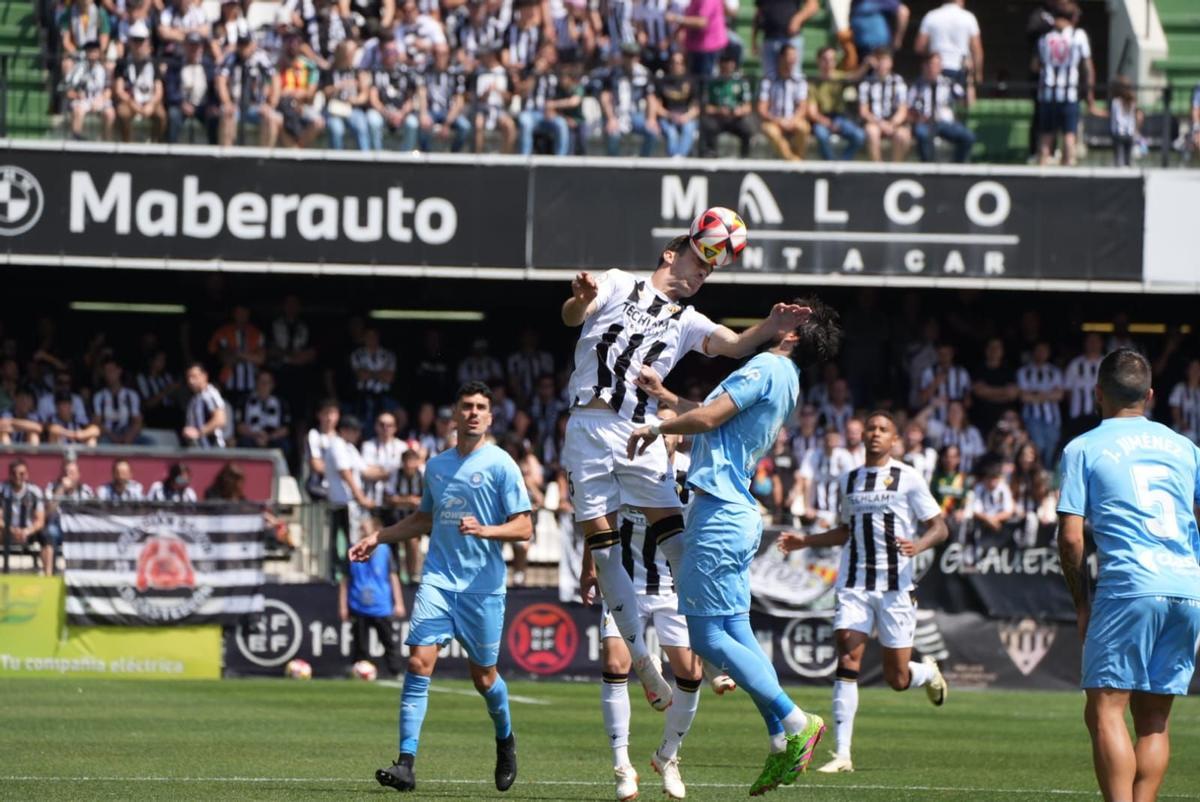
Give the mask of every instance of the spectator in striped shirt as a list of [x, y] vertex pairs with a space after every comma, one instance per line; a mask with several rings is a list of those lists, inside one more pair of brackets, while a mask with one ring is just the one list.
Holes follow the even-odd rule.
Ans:
[[112, 465], [111, 481], [99, 487], [97, 491], [97, 500], [104, 502], [115, 503], [141, 501], [144, 497], [143, 486], [133, 478], [132, 468], [128, 460], [120, 458], [115, 460]]
[[379, 413], [392, 407], [395, 403], [391, 396], [391, 389], [394, 381], [397, 364], [396, 356], [394, 352], [381, 346], [380, 335], [377, 329], [367, 329], [363, 336], [363, 346], [355, 350], [350, 357], [350, 366], [355, 378], [358, 398], [358, 409], [367, 419], [374, 420]]
[[471, 382], [481, 382], [489, 385], [494, 381], [503, 379], [503, 372], [499, 362], [488, 353], [489, 345], [486, 339], [478, 338], [472, 342], [471, 354], [460, 362], [457, 371], [457, 376], [460, 384], [465, 384]]
[[[424, 489], [424, 477], [420, 454], [411, 448], [402, 454], [400, 469], [391, 475], [385, 488], [387, 507], [393, 511], [396, 521], [401, 520], [419, 509]], [[403, 541], [406, 582], [410, 584], [419, 582], [422, 561], [421, 538], [414, 538]]]
[[163, 428], [175, 428], [179, 425], [178, 414], [178, 395], [181, 388], [180, 382], [167, 371], [167, 356], [165, 351], [160, 349], [154, 351], [147, 363], [145, 370], [138, 374], [137, 383], [141, 407], [146, 423], [151, 426]]
[[141, 403], [137, 392], [125, 386], [122, 381], [123, 368], [115, 360], [109, 359], [104, 362], [102, 370], [104, 377], [105, 386], [94, 395], [92, 399], [94, 413], [92, 422], [99, 427], [101, 442], [125, 445], [137, 443], [145, 444], [149, 441], [141, 437], [142, 424]]
[[74, 459], [64, 459], [58, 478], [47, 484], [44, 494], [46, 520], [45, 529], [46, 541], [43, 546], [42, 565], [47, 575], [52, 574], [54, 566], [54, 552], [62, 546], [62, 535], [60, 510], [62, 502], [76, 502], [89, 500], [95, 497], [93, 489], [82, 481], [78, 464]]
[[797, 416], [798, 420], [791, 441], [792, 451], [797, 465], [802, 465], [808, 454], [822, 447], [823, 439], [823, 434], [818, 428], [818, 414], [816, 408], [811, 404], [804, 404], [800, 406]]
[[397, 437], [398, 425], [395, 416], [389, 412], [383, 412], [377, 418], [374, 425], [375, 437], [362, 443], [361, 454], [365, 465], [369, 470], [363, 472], [363, 492], [373, 500], [386, 526], [399, 519], [387, 501], [387, 487], [391, 479], [401, 467], [403, 455], [407, 450], [407, 444]]
[[231, 322], [217, 329], [209, 340], [208, 352], [217, 358], [222, 366], [219, 375], [220, 382], [235, 403], [254, 390], [257, 371], [265, 361], [265, 339], [260, 330], [250, 322], [250, 309], [239, 304], [233, 309]]
[[925, 57], [921, 76], [909, 90], [908, 101], [910, 116], [921, 162], [936, 162], [934, 143], [936, 137], [954, 144], [954, 161], [960, 163], [968, 162], [975, 135], [967, 127], [955, 119], [954, 105], [967, 104], [973, 91], [973, 85], [964, 90], [963, 86], [942, 73], [941, 58], [936, 52]]
[[265, 369], [257, 375], [255, 392], [244, 401], [240, 409], [236, 429], [239, 445], [247, 447], [280, 449], [287, 457], [292, 451], [290, 432], [291, 419], [287, 404], [274, 394], [275, 382], [273, 374]]
[[0, 531], [3, 535], [3, 545], [6, 552], [14, 546], [36, 543], [41, 545], [42, 568], [44, 575], [53, 575], [53, 544], [42, 536], [45, 520], [44, 498], [41, 490], [29, 480], [29, 468], [22, 459], [15, 459], [8, 465], [9, 480], [0, 486]]
[[599, 98], [605, 120], [604, 129], [608, 156], [619, 156], [622, 138], [635, 133], [642, 138], [640, 155], [644, 157], [652, 155], [657, 146], [661, 132], [657, 122], [658, 104], [653, 92], [652, 76], [639, 59], [640, 49], [636, 43], [631, 42], [621, 45], [621, 62], [610, 70], [603, 80]]
[[192, 393], [186, 412], [186, 423], [181, 432], [184, 443], [189, 446], [203, 449], [224, 448], [226, 444], [226, 427], [228, 423], [228, 415], [225, 402], [217, 388], [209, 382], [209, 375], [204, 366], [199, 363], [193, 363], [188, 369], [186, 375], [187, 384]]
[[969, 516], [977, 523], [998, 534], [1016, 512], [1015, 503], [1010, 489], [1005, 482], [1002, 467], [999, 460], [988, 459], [981, 462], [979, 479], [973, 488], [969, 504]]
[[521, 155], [533, 154], [535, 134], [541, 132], [550, 138], [551, 152], [555, 155], [566, 155], [570, 152], [571, 132], [565, 117], [557, 113], [555, 106], [559, 76], [554, 69], [557, 59], [557, 50], [552, 42], [546, 42], [540, 48], [532, 66], [521, 76], [519, 84], [521, 90], [523, 109], [518, 117], [520, 148]]
[[551, 355], [540, 348], [538, 331], [527, 328], [521, 335], [519, 349], [508, 356], [506, 362], [508, 380], [512, 396], [519, 405], [527, 405], [533, 397], [535, 388], [541, 377], [548, 374], [552, 377], [554, 372], [554, 361]]
[[1193, 358], [1188, 361], [1184, 380], [1177, 383], [1172, 389], [1169, 399], [1173, 429], [1200, 445], [1200, 358]]
[[790, 44], [784, 44], [779, 51], [776, 78], [764, 78], [761, 83], [758, 104], [758, 112], [761, 122], [761, 128], [783, 159], [791, 161], [802, 160], [805, 156], [810, 128], [808, 121], [807, 84], [803, 76], [796, 73], [797, 59], [797, 49]]
[[26, 387], [20, 387], [15, 392], [11, 409], [0, 412], [0, 445], [23, 444], [33, 446], [40, 445], [44, 427], [37, 413], [32, 392]]
[[191, 484], [191, 473], [187, 465], [181, 462], [175, 462], [170, 465], [164, 479], [155, 481], [150, 487], [146, 496], [147, 500], [152, 501], [178, 503], [196, 503], [198, 499], [195, 491]]
[[1017, 370], [1017, 380], [1023, 404], [1022, 419], [1030, 439], [1036, 447], [1044, 465], [1053, 466], [1061, 431], [1061, 414], [1059, 405], [1064, 394], [1062, 373], [1057, 367], [1049, 363], [1050, 345], [1044, 341], [1036, 344], [1033, 350], [1032, 362]]
[[908, 115], [907, 88], [903, 79], [893, 72], [893, 58], [891, 50], [881, 49], [872, 54], [873, 73], [859, 85], [859, 113], [864, 123], [869, 157], [873, 161], [882, 161], [881, 142], [885, 139], [892, 141], [892, 157], [895, 162], [904, 161], [911, 145], [911, 132], [905, 122]]
[[1063, 377], [1063, 387], [1069, 398], [1067, 422], [1064, 427], [1063, 438], [1065, 442], [1093, 427], [1099, 420], [1095, 404], [1094, 389], [1096, 384], [1099, 366], [1103, 356], [1103, 340], [1099, 333], [1092, 332], [1085, 336], [1082, 354], [1069, 361]]
[[55, 397], [54, 413], [45, 425], [49, 444], [74, 444], [94, 447], [97, 443], [101, 432], [100, 427], [92, 422], [85, 416], [79, 416], [74, 407], [72, 393], [59, 391]]
[[65, 368], [55, 369], [53, 386], [39, 397], [37, 411], [39, 419], [47, 422], [56, 415], [57, 398], [59, 394], [65, 393], [70, 396], [72, 409], [69, 419], [77, 419], [90, 420], [82, 395], [73, 391], [71, 372]]
[[65, 97], [70, 103], [72, 139], [84, 140], [84, 126], [88, 115], [96, 115], [102, 119], [103, 139], [112, 142], [116, 117], [112, 101], [112, 90], [108, 71], [101, 59], [99, 43], [93, 40], [84, 45], [86, 59], [76, 63], [72, 71], [64, 78]]
[[567, 406], [558, 395], [553, 375], [547, 373], [538, 378], [537, 393], [529, 405], [529, 413], [537, 438], [544, 439], [554, 432], [558, 417], [567, 410]]
[[949, 401], [946, 410], [946, 420], [944, 424], [930, 416], [928, 420], [928, 427], [931, 439], [940, 449], [952, 445], [958, 446], [961, 470], [970, 474], [976, 460], [987, 451], [981, 431], [968, 420], [965, 407], [961, 400]]
[[971, 379], [967, 370], [955, 363], [956, 349], [952, 344], [943, 342], [937, 346], [936, 363], [924, 371], [921, 377], [919, 401], [922, 406], [932, 405], [931, 418], [941, 423], [946, 422], [948, 406], [952, 401], [960, 401], [965, 407], [970, 403]]
[[1040, 133], [1039, 164], [1049, 164], [1058, 133], [1063, 135], [1063, 163], [1070, 166], [1075, 165], [1077, 131], [1079, 123], [1079, 91], [1081, 66], [1087, 90], [1088, 113], [1095, 113], [1095, 71], [1087, 33], [1074, 25], [1080, 13], [1078, 6], [1069, 0], [1053, 8], [1054, 28], [1042, 36], [1039, 41], [1035, 61], [1039, 69], [1039, 126]]
[[850, 397], [849, 386], [845, 379], [837, 378], [829, 385], [828, 398], [821, 406], [819, 411], [821, 428], [827, 432], [832, 431], [844, 433], [848, 424], [854, 413], [854, 406]]
[[324, 455], [336, 433], [340, 417], [340, 409], [336, 400], [326, 399], [320, 403], [317, 412], [317, 426], [309, 430], [306, 437], [307, 471], [306, 489], [310, 496], [319, 499], [328, 498], [328, 482], [324, 460]]

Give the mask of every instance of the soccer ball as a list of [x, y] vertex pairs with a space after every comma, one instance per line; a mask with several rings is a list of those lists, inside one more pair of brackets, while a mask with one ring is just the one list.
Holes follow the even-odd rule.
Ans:
[[747, 242], [747, 231], [744, 221], [735, 211], [724, 207], [714, 207], [705, 211], [694, 220], [690, 228], [689, 237], [692, 249], [701, 260], [715, 268], [731, 264], [741, 253]]
[[355, 678], [366, 681], [374, 681], [377, 677], [377, 670], [375, 666], [372, 662], [365, 660], [360, 660], [353, 665], [352, 669], [352, 673]]
[[310, 680], [313, 674], [311, 665], [305, 660], [297, 658], [288, 662], [285, 668], [285, 676], [291, 679]]

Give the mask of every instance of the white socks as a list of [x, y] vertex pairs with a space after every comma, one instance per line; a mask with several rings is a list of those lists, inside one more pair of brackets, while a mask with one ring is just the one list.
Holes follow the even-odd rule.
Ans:
[[635, 663], [645, 657], [648, 653], [638, 614], [638, 597], [632, 580], [622, 564], [620, 547], [615, 545], [601, 548], [593, 548], [591, 552], [596, 571], [599, 588], [609, 612], [628, 647]]
[[697, 712], [702, 680], [675, 679], [676, 690], [672, 704], [667, 710], [664, 725], [664, 739], [657, 752], [661, 757], [669, 760], [677, 755], [682, 741], [689, 731]]
[[782, 752], [786, 750], [787, 746], [786, 736], [784, 732], [782, 732], [769, 736], [770, 746], [770, 752], [771, 754]]
[[605, 728], [613, 753], [614, 768], [631, 765], [628, 750], [631, 710], [626, 677], [605, 673], [601, 687], [602, 713]]
[[793, 735], [802, 732], [808, 725], [808, 716], [802, 709], [796, 706], [782, 721], [786, 735]]
[[910, 683], [909, 688], [915, 688], [924, 686], [930, 683], [935, 675], [934, 669], [930, 666], [923, 663], [911, 662], [907, 663], [910, 673]]
[[835, 723], [836, 755], [842, 758], [849, 759], [851, 752], [851, 743], [853, 735], [854, 722], [858, 705], [858, 685], [856, 680], [839, 680], [835, 681], [832, 707]]

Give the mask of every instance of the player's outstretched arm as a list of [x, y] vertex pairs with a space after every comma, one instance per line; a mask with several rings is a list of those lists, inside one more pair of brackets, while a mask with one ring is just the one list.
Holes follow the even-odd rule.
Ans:
[[793, 532], [785, 532], [777, 539], [777, 546], [783, 553], [787, 554], [800, 549], [814, 547], [825, 547], [842, 545], [849, 539], [849, 530], [844, 524], [819, 534], [805, 535]]
[[694, 435], [713, 431], [740, 411], [728, 393], [723, 393], [711, 402], [695, 408], [690, 411], [657, 425], [640, 427], [631, 434], [627, 446], [627, 457], [632, 460], [635, 456], [643, 454], [648, 446], [657, 439], [660, 434], [673, 435]]
[[800, 326], [811, 312], [810, 308], [795, 304], [777, 303], [772, 309], [768, 317], [739, 334], [724, 326], [718, 326], [708, 337], [705, 342], [705, 352], [710, 355], [718, 355], [736, 358], [741, 358], [755, 353], [764, 343], [777, 341], [784, 333], [793, 330]]
[[477, 537], [481, 539], [505, 542], [523, 542], [531, 539], [533, 532], [532, 517], [528, 511], [512, 515], [504, 524], [497, 526], [487, 526], [482, 524], [473, 516], [465, 516], [460, 521], [459, 530], [462, 535]]
[[596, 310], [594, 303], [598, 295], [599, 285], [595, 277], [583, 270], [572, 281], [572, 296], [564, 302], [561, 312], [563, 323], [572, 327], [581, 326], [586, 319]]
[[1062, 513], [1059, 517], [1058, 539], [1060, 560], [1063, 576], [1076, 608], [1081, 638], [1086, 637], [1090, 608], [1090, 604], [1087, 593], [1084, 538], [1084, 517], [1076, 515]]

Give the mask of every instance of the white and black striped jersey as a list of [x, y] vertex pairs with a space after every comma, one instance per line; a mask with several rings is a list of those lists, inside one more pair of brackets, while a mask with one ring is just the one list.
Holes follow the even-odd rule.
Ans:
[[139, 105], [151, 102], [154, 98], [156, 86], [160, 80], [156, 66], [153, 60], [149, 59], [137, 61], [131, 59], [123, 63], [118, 67], [117, 76], [123, 83], [126, 91]]
[[1184, 382], [1178, 382], [1173, 389], [1169, 397], [1169, 406], [1179, 410], [1180, 418], [1179, 432], [1195, 442], [1200, 442], [1200, 387], [1193, 387]]
[[[357, 348], [351, 355], [350, 360], [351, 368], [357, 375], [357, 371], [384, 372], [390, 371], [394, 375], [396, 368], [396, 356], [391, 350], [383, 348], [372, 350], [365, 347]], [[369, 377], [355, 380], [358, 392], [366, 394], [384, 394], [390, 390], [391, 383], [379, 378]]]
[[460, 363], [457, 369], [457, 378], [460, 385], [475, 381], [489, 383], [503, 378], [503, 373], [499, 361], [490, 356], [483, 355], [465, 357]]
[[[936, 386], [930, 400], [935, 401], [942, 398], [946, 403], [934, 405], [931, 416], [935, 421], [944, 422], [946, 418], [948, 401], [964, 401], [971, 391], [971, 380], [968, 371], [963, 367], [953, 364], [946, 372], [946, 378], [941, 384]], [[927, 368], [923, 371], [920, 381], [920, 387], [922, 391], [935, 385], [935, 380], [939, 371], [939, 366], [935, 365]]]
[[387, 108], [397, 110], [416, 97], [419, 84], [417, 75], [405, 65], [397, 64], [390, 71], [382, 68], [375, 70], [372, 77], [373, 84], [376, 89], [383, 104]]
[[832, 431], [844, 433], [847, 423], [854, 417], [854, 406], [848, 402], [837, 406], [831, 402], [827, 402], [819, 408], [819, 424], [826, 431]]
[[117, 489], [111, 482], [101, 485], [97, 490], [96, 499], [103, 502], [123, 502], [140, 501], [144, 499], [144, 490], [142, 484], [135, 480], [129, 480], [122, 489]]
[[823, 449], [824, 437], [823, 432], [817, 431], [807, 435], [797, 431], [791, 441], [792, 451], [798, 465], [802, 466], [809, 454]]
[[557, 74], [553, 72], [545, 72], [540, 74], [534, 73], [527, 76], [533, 79], [529, 94], [523, 99], [523, 109], [541, 111], [545, 110], [547, 102], [557, 97], [559, 80]]
[[842, 476], [855, 467], [853, 456], [846, 449], [838, 447], [828, 454], [822, 445], [809, 452], [800, 464], [800, 477], [808, 481], [813, 490], [811, 501], [806, 498], [806, 505], [811, 505], [812, 510], [816, 512], [834, 514], [838, 512], [839, 483]]
[[1063, 386], [1069, 395], [1069, 417], [1073, 419], [1093, 415], [1095, 411], [1094, 387], [1096, 383], [1101, 357], [1090, 358], [1081, 354], [1069, 363], [1063, 376]]
[[[15, 416], [12, 409], [6, 409], [0, 412], [0, 419], [17, 420], [38, 424], [40, 427], [44, 427], [45, 420], [41, 419], [37, 412], [32, 410], [27, 414], [19, 416]], [[12, 444], [22, 444], [28, 442], [29, 436], [28, 432], [14, 428], [10, 436]]]
[[126, 431], [131, 425], [134, 418], [141, 417], [141, 405], [138, 393], [129, 388], [121, 387], [115, 393], [106, 386], [93, 396], [93, 404], [94, 418], [104, 431], [119, 433]]
[[1038, 58], [1041, 65], [1039, 96], [1041, 102], [1060, 102], [1075, 103], [1079, 101], [1080, 63], [1091, 58], [1090, 42], [1086, 32], [1081, 29], [1069, 27], [1062, 30], [1052, 30], [1043, 35], [1038, 44]]
[[961, 462], [960, 469], [965, 473], [970, 473], [974, 462], [986, 452], [986, 445], [978, 428], [972, 425], [968, 425], [960, 430], [945, 426], [939, 430], [936, 426], [930, 425], [930, 437], [940, 450], [952, 445], [957, 446], [960, 452]]
[[574, 352], [575, 368], [567, 388], [573, 405], [585, 405], [598, 398], [609, 405], [618, 415], [640, 425], [657, 412], [657, 402], [633, 383], [643, 365], [649, 366], [664, 379], [684, 355], [691, 351], [704, 353], [704, 341], [717, 327], [715, 323], [692, 307], [680, 305], [657, 291], [649, 281], [638, 279], [625, 271], [613, 269], [599, 277], [595, 312], [585, 320]]
[[481, 50], [490, 50], [499, 48], [504, 46], [506, 38], [506, 28], [500, 20], [494, 17], [488, 17], [482, 25], [467, 23], [456, 29], [455, 34], [457, 41], [457, 46], [473, 56], [477, 56]]
[[286, 405], [278, 396], [270, 395], [264, 399], [255, 394], [248, 397], [243, 404], [239, 414], [239, 422], [247, 424], [254, 432], [271, 431], [290, 425], [290, 414]]
[[[361, 451], [364, 463], [368, 466], [378, 466], [387, 471], [389, 477], [400, 469], [403, 455], [408, 448], [407, 444], [397, 438], [393, 437], [385, 443], [375, 439], [368, 440], [363, 443]], [[374, 500], [377, 505], [383, 504], [388, 482], [388, 478], [380, 480], [363, 480], [363, 490], [366, 495]]]
[[146, 500], [176, 503], [196, 503], [198, 499], [195, 490], [189, 486], [182, 487], [166, 487], [161, 479], [152, 483], [146, 494]]
[[880, 119], [890, 119], [907, 103], [907, 87], [903, 78], [894, 73], [882, 78], [874, 76], [862, 82], [859, 87], [859, 102], [865, 105], [874, 117]]
[[89, 485], [80, 483], [67, 493], [60, 488], [60, 480], [54, 480], [47, 485], [44, 491], [44, 501], [82, 501], [95, 499], [95, 492]]
[[[200, 430], [211, 420], [218, 410], [226, 409], [225, 403], [220, 393], [214, 385], [208, 384], [201, 392], [193, 394], [188, 404], [186, 412], [186, 424]], [[224, 427], [218, 427], [214, 431], [198, 440], [195, 445], [200, 448], [225, 448], [225, 434]]]
[[[390, 496], [395, 495], [413, 497], [421, 497], [424, 491], [425, 480], [423, 471], [419, 468], [411, 476], [405, 474], [403, 470], [396, 471], [389, 479], [386, 485], [386, 494]], [[400, 509], [396, 511], [399, 518], [407, 517], [413, 511], [408, 509]]]
[[[168, 388], [176, 384], [176, 381], [172, 375], [166, 372], [158, 374], [152, 374], [148, 372], [144, 372], [137, 375], [138, 392], [143, 403], [163, 392]], [[167, 407], [174, 406], [175, 400], [172, 394], [167, 393], [162, 400], [162, 405]]]
[[1015, 511], [1015, 501], [1009, 486], [1006, 481], [1001, 481], [993, 488], [988, 488], [983, 481], [977, 483], [972, 491], [969, 514], [982, 513], [987, 515], [1010, 514]]
[[103, 63], [80, 60], [75, 66], [64, 82], [64, 88], [78, 92], [83, 100], [96, 101], [103, 99], [105, 91], [109, 88], [109, 82], [108, 71]]
[[965, 91], [960, 83], [940, 74], [932, 81], [920, 77], [909, 90], [907, 102], [911, 110], [921, 119], [937, 122], [953, 122], [955, 118], [954, 105], [965, 100]]
[[447, 114], [454, 99], [463, 95], [466, 90], [466, 77], [460, 69], [453, 67], [447, 70], [428, 69], [422, 76], [422, 85], [425, 91], [425, 97], [428, 112], [437, 117]]
[[542, 351], [527, 352], [523, 351], [518, 351], [509, 355], [506, 361], [507, 375], [523, 398], [530, 398], [534, 391], [536, 382], [542, 375], [554, 375], [554, 363], [553, 358], [548, 352]]
[[641, 595], [664, 596], [673, 595], [675, 591], [673, 579], [667, 559], [658, 551], [656, 539], [647, 537], [647, 521], [639, 511], [627, 506], [621, 506], [619, 513], [619, 530], [622, 564], [633, 582], [636, 592]]
[[808, 94], [808, 84], [802, 75], [798, 77], [781, 77], [774, 79], [764, 78], [760, 85], [759, 99], [767, 101], [769, 114], [775, 119], [788, 119], [793, 117], [807, 98]]
[[0, 526], [27, 528], [32, 525], [38, 512], [44, 509], [44, 497], [41, 489], [27, 481], [20, 490], [15, 489], [10, 482], [0, 483]]
[[533, 65], [541, 39], [541, 27], [536, 25], [527, 28], [523, 28], [517, 25], [512, 25], [506, 33], [504, 46], [509, 59], [509, 66], [514, 66], [518, 68], [527, 68]]
[[916, 470], [922, 477], [927, 484], [931, 482], [933, 474], [937, 466], [938, 454], [935, 449], [922, 446], [916, 450], [906, 452], [902, 457], [902, 461]]
[[1131, 138], [1137, 135], [1138, 131], [1136, 103], [1128, 102], [1120, 98], [1113, 98], [1110, 103], [1110, 133], [1115, 137]]
[[89, 419], [85, 417], [72, 417], [66, 418], [60, 417], [56, 412], [46, 423], [47, 427], [57, 426], [68, 432], [78, 432], [88, 428], [91, 425]]
[[[1029, 364], [1018, 369], [1016, 374], [1017, 384], [1022, 392], [1050, 392], [1063, 389], [1063, 373], [1055, 366], [1048, 363], [1043, 365]], [[1040, 420], [1050, 423], [1058, 423], [1061, 419], [1059, 403], [1052, 401], [1023, 403], [1022, 416], [1025, 420]]]
[[605, 79], [604, 88], [611, 93], [611, 100], [614, 116], [620, 121], [623, 132], [628, 133], [632, 125], [632, 115], [645, 112], [648, 98], [654, 88], [651, 74], [645, 66], [639, 63], [634, 65], [631, 71], [620, 68], [613, 69]]
[[884, 466], [854, 468], [840, 479], [840, 521], [849, 528], [849, 539], [842, 548], [837, 587], [877, 591], [908, 591], [913, 589], [911, 559], [900, 552], [897, 539], [916, 540], [920, 524], [939, 516], [940, 509], [927, 484], [913, 468], [891, 458]]
[[[48, 392], [41, 395], [38, 400], [37, 413], [37, 419], [43, 421], [50, 421], [57, 416], [57, 407], [53, 392]], [[72, 393], [72, 419], [86, 421], [90, 420], [83, 397], [76, 393]]]

